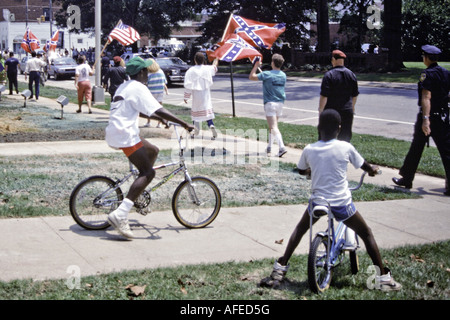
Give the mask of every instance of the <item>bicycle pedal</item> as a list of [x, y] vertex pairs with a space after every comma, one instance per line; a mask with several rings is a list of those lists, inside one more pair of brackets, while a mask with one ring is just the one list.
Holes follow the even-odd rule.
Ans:
[[347, 251], [353, 251], [357, 249], [359, 247], [355, 245], [344, 245], [342, 248], [342, 250]]
[[147, 214], [151, 213], [151, 210], [147, 208], [145, 209], [143, 209], [137, 210], [138, 213], [144, 216], [149, 215]]

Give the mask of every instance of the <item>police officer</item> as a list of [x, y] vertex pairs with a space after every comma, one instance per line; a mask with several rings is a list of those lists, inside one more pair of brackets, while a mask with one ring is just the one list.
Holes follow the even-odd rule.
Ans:
[[419, 111], [415, 125], [413, 139], [409, 151], [399, 172], [402, 178], [394, 178], [392, 179], [395, 184], [410, 189], [424, 148], [430, 136], [433, 138], [441, 157], [444, 167], [446, 176], [445, 195], [450, 196], [450, 191], [448, 183], [450, 176], [450, 132], [449, 109], [450, 72], [438, 65], [437, 61], [441, 50], [435, 46], [429, 45], [423, 45], [422, 51], [423, 62], [427, 67], [420, 76], [420, 80], [418, 84], [419, 106]]

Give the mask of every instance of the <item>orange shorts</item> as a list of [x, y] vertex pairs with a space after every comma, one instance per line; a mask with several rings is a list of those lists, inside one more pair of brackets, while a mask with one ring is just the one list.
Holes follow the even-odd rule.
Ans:
[[78, 82], [78, 102], [82, 102], [84, 97], [86, 98], [86, 101], [90, 101], [92, 96], [92, 92], [91, 85], [90, 81], [80, 81], [82, 82]]
[[136, 151], [143, 147], [144, 145], [142, 141], [141, 141], [135, 145], [131, 147], [128, 147], [120, 148], [125, 154], [128, 158], [130, 156]]

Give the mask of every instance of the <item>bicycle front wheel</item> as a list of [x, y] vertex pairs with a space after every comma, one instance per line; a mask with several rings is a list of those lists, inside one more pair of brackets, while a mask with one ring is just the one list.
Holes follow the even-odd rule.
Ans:
[[328, 237], [316, 236], [313, 241], [310, 250], [308, 257], [308, 282], [311, 290], [315, 293], [319, 293], [323, 292], [329, 288], [331, 282], [332, 276], [332, 271], [327, 262], [327, 257]]
[[80, 182], [73, 190], [70, 197], [70, 212], [77, 224], [86, 229], [91, 230], [100, 230], [108, 228], [110, 224], [107, 219], [108, 214], [112, 211], [115, 210], [122, 201], [124, 197], [120, 188], [115, 186], [115, 182], [110, 178], [103, 176], [92, 176]]
[[204, 177], [191, 177], [192, 184], [187, 180], [183, 181], [177, 188], [174, 193], [172, 200], [172, 209], [176, 219], [179, 223], [188, 228], [202, 228], [210, 224], [217, 216], [221, 207], [221, 196], [220, 191], [213, 181]]

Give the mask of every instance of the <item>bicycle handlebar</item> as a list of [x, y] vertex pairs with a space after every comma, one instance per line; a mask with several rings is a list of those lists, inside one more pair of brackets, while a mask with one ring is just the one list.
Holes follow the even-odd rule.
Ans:
[[[359, 189], [362, 186], [364, 178], [367, 173], [368, 172], [364, 171], [361, 176], [360, 180], [357, 186], [350, 188], [349, 187], [350, 191], [354, 191]], [[382, 173], [382, 171], [381, 170], [377, 170], [376, 173], [376, 175], [378, 175]]]

